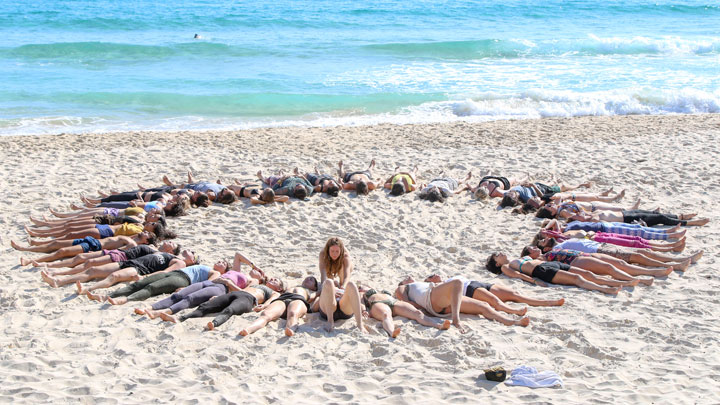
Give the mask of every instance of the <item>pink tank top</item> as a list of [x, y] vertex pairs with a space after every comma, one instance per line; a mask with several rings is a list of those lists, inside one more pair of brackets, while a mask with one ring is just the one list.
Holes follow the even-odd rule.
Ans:
[[241, 289], [247, 287], [248, 283], [248, 278], [245, 274], [235, 271], [229, 271], [225, 273], [220, 277], [229, 279]]

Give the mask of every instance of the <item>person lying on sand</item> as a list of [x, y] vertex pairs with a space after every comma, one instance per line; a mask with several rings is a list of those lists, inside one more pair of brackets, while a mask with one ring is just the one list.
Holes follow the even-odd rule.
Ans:
[[[697, 213], [683, 214], [666, 214], [653, 211], [632, 209], [634, 210], [621, 210], [617, 211], [607, 210], [596, 210], [593, 212], [578, 212], [566, 218], [569, 221], [596, 222], [610, 222], [633, 223], [641, 222], [648, 226], [665, 225], [698, 226], [703, 226], [709, 222], [709, 218], [695, 218]], [[548, 213], [540, 216], [538, 211], [538, 216], [543, 217], [552, 217], [556, 216], [558, 209], [551, 206], [547, 207]]]
[[508, 301], [521, 303], [532, 306], [562, 306], [564, 303], [564, 299], [552, 300], [543, 300], [521, 295], [510, 288], [497, 283], [493, 284], [474, 280], [470, 280], [461, 276], [455, 276], [445, 280], [439, 275], [435, 273], [428, 276], [424, 281], [438, 284], [447, 281], [457, 279], [463, 282], [463, 296], [477, 300], [486, 302], [496, 310], [518, 315], [524, 314], [524, 309], [517, 309], [504, 304]]
[[481, 178], [477, 186], [466, 188], [478, 199], [486, 199], [490, 197], [494, 197], [499, 198], [503, 197], [505, 191], [510, 190], [512, 186], [515, 186], [525, 182], [529, 181], [529, 176], [522, 179], [509, 178], [497, 175], [492, 175], [489, 171], [488, 174]]
[[505, 254], [500, 252], [491, 254], [486, 264], [486, 269], [495, 274], [503, 274], [512, 278], [518, 278], [524, 281], [546, 287], [548, 283], [576, 286], [584, 289], [597, 291], [612, 295], [617, 295], [621, 287], [637, 285], [638, 281], [623, 281], [611, 280], [599, 277], [588, 271], [559, 262], [546, 262], [526, 257], [510, 261]]
[[395, 338], [400, 334], [401, 328], [394, 325], [393, 317], [400, 316], [417, 322], [425, 326], [432, 327], [443, 330], [449, 329], [450, 325], [450, 321], [426, 316], [423, 312], [406, 302], [395, 299], [390, 291], [382, 290], [377, 290], [368, 286], [360, 285], [358, 290], [362, 295], [363, 302], [370, 316], [381, 322], [382, 327], [390, 337]]
[[314, 188], [312, 184], [306, 179], [298, 175], [288, 176], [290, 175], [284, 175], [281, 171], [279, 175], [275, 175], [268, 177], [263, 176], [262, 171], [257, 171], [257, 177], [274, 191], [275, 195], [285, 195], [303, 200], [312, 195]]
[[[535, 196], [531, 197], [528, 201], [513, 210], [514, 213], [526, 214], [537, 211], [536, 217], [547, 217], [547, 211], [545, 208], [551, 206], [557, 208], [562, 217], [568, 217], [577, 212], [584, 211], [591, 212], [598, 209], [621, 210], [626, 208], [617, 206], [605, 201], [614, 201], [616, 198], [624, 196], [624, 191], [614, 196], [587, 193], [583, 194], [578, 194], [572, 193], [572, 197], [577, 197], [577, 200], [563, 201], [557, 197], [561, 193], [553, 194], [549, 194], [542, 197]], [[629, 209], [637, 209], [640, 203], [639, 200]], [[612, 190], [607, 190], [608, 193]], [[589, 202], [580, 201], [585, 200]]]
[[303, 174], [300, 173], [299, 168], [295, 167], [294, 172], [295, 175], [304, 177], [310, 184], [314, 186], [314, 192], [321, 192], [333, 197], [337, 197], [341, 188], [340, 183], [332, 176], [328, 174], [321, 174], [316, 165], [314, 168], [314, 172], [306, 172]]
[[[22, 266], [28, 265], [32, 263], [36, 266], [40, 263], [56, 261], [65, 258], [74, 257], [78, 255], [86, 255], [82, 257], [96, 257], [102, 254], [102, 250], [108, 250], [135, 247], [139, 244], [144, 245], [156, 243], [156, 236], [153, 232], [144, 231], [129, 237], [127, 236], [117, 236], [101, 239], [99, 240], [91, 236], [70, 240], [53, 241], [55, 247], [64, 244], [68, 246], [61, 247], [52, 253], [35, 259], [29, 259], [22, 256], [20, 260]], [[17, 244], [11, 240], [11, 246], [20, 251], [43, 252], [46, 247], [45, 245], [24, 247]]]
[[643, 226], [639, 224], [632, 224], [617, 222], [594, 222], [572, 221], [564, 225], [555, 219], [543, 221], [542, 228], [552, 230], [564, 233], [574, 231], [597, 232], [602, 232], [626, 235], [631, 236], [636, 236], [650, 240], [657, 240], [680, 239], [687, 233], [686, 229], [680, 229], [680, 225], [665, 229], [649, 227]]
[[[672, 266], [674, 270], [685, 271], [691, 263], [695, 263], [702, 257], [703, 251], [697, 252], [690, 256], [673, 256], [657, 252], [647, 249], [638, 249], [626, 247], [584, 239], [569, 239], [558, 244], [553, 238], [540, 239], [536, 237], [534, 244], [537, 247], [544, 253], [554, 250], [573, 250], [588, 253], [599, 253], [620, 259], [628, 263], [665, 268]], [[622, 270], [628, 272], [624, 267]]]
[[588, 182], [577, 185], [573, 185], [561, 184], [553, 186], [549, 186], [538, 182], [525, 182], [520, 185], [514, 186], [507, 190], [495, 190], [503, 195], [499, 205], [501, 208], [508, 207], [513, 207], [527, 202], [533, 197], [545, 198], [546, 199], [557, 193], [575, 190], [581, 187], [590, 188], [593, 182]]
[[375, 160], [373, 159], [366, 170], [347, 172], [345, 169], [343, 161], [339, 161], [338, 166], [338, 175], [342, 182], [342, 188], [345, 190], [355, 190], [358, 195], [366, 195], [371, 191], [377, 188], [382, 184], [380, 179], [373, 179], [373, 175], [372, 172], [375, 166]]
[[284, 331], [286, 336], [291, 337], [295, 334], [297, 325], [300, 318], [304, 317], [310, 311], [310, 307], [317, 297], [318, 280], [312, 276], [308, 276], [303, 281], [301, 285], [289, 289], [273, 300], [268, 302], [258, 318], [252, 323], [238, 333], [242, 336], [247, 336], [266, 326], [270, 322], [274, 321], [280, 318], [286, 320]]
[[177, 186], [181, 188], [188, 189], [205, 193], [211, 201], [223, 204], [231, 204], [238, 200], [234, 192], [223, 185], [216, 182], [196, 182], [191, 171], [188, 171], [188, 182], [183, 184], [175, 184], [167, 176], [163, 176], [163, 182], [169, 186]]
[[147, 216], [142, 208], [134, 207], [131, 210], [132, 215], [125, 215], [124, 210], [110, 209], [105, 209], [109, 213], [91, 215], [61, 219], [49, 219], [44, 216], [42, 220], [30, 216], [30, 219], [33, 224], [32, 229], [43, 227], [47, 229], [56, 230], [64, 229], [66, 231], [71, 228], [81, 227], [83, 228], [99, 224], [115, 225], [125, 223], [157, 222], [159, 216], [164, 221], [164, 216], [154, 213], [152, 219]]
[[[42, 263], [42, 266], [47, 273], [54, 276], [76, 274], [91, 267], [99, 266], [115, 262], [121, 262], [131, 260], [160, 251], [172, 254], [176, 256], [180, 254], [181, 247], [173, 241], [163, 241], [158, 248], [150, 244], [136, 246], [125, 249], [104, 249], [100, 251], [84, 253], [71, 258], [49, 263]], [[33, 263], [37, 268], [40, 264]], [[58, 270], [49, 270], [51, 267]]]
[[54, 232], [49, 232], [26, 229], [26, 231], [30, 236], [54, 238], [50, 241], [41, 241], [30, 239], [29, 242], [32, 247], [23, 250], [45, 253], [49, 253], [65, 246], [72, 246], [72, 244], [57, 243], [55, 242], [70, 241], [77, 239], [81, 239], [89, 236], [98, 240], [108, 238], [115, 236], [133, 236], [143, 232], [149, 232], [155, 234], [158, 240], [170, 239], [177, 237], [174, 232], [169, 230], [159, 222], [147, 222], [143, 224], [133, 224], [129, 223], [116, 225], [97, 225], [80, 230], [76, 230], [68, 233], [60, 231]]
[[520, 319], [514, 319], [504, 315], [494, 309], [486, 302], [463, 296], [463, 281], [456, 279], [437, 284], [425, 282], [417, 282], [411, 277], [406, 277], [395, 290], [395, 298], [407, 302], [417, 308], [425, 311], [434, 317], [441, 317], [450, 314], [452, 318], [452, 324], [460, 329], [461, 333], [468, 331], [461, 325], [459, 315], [460, 313], [476, 315], [481, 315], [488, 319], [497, 321], [507, 325], [528, 326], [530, 319], [525, 315], [526, 307], [522, 313]]
[[422, 187], [417, 184], [417, 178], [418, 168], [416, 165], [411, 172], [402, 172], [398, 171], [399, 167], [396, 167], [393, 174], [384, 182], [384, 188], [391, 190], [390, 194], [398, 196], [414, 191]]
[[662, 252], [681, 252], [685, 249], [686, 243], [686, 239], [684, 236], [680, 239], [674, 242], [663, 242], [647, 240], [638, 236], [632, 236], [621, 234], [598, 232], [588, 232], [580, 230], [563, 232], [563, 233], [547, 229], [543, 229], [539, 232], [542, 238], [552, 238], [559, 242], [565, 241], [569, 239], [584, 239], [591, 240], [602, 243], [607, 243], [625, 247], [645, 249]]
[[426, 199], [431, 202], [435, 202], [436, 201], [442, 203], [451, 195], [458, 194], [470, 187], [467, 183], [473, 174], [469, 172], [466, 177], [462, 182], [456, 179], [449, 177], [442, 177], [434, 179], [431, 181], [419, 192], [418, 197], [422, 199]]

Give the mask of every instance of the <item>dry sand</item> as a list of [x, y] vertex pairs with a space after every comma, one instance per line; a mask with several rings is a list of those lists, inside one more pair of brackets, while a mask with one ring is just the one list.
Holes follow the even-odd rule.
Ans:
[[[0, 402], [199, 403], [366, 403], [377, 400], [384, 403], [501, 403], [720, 403], [720, 330], [715, 312], [720, 302], [717, 268], [720, 183], [720, 115], [700, 116], [637, 116], [395, 126], [266, 129], [232, 132], [33, 136], [0, 138], [4, 208], [0, 210], [2, 267], [0, 271]], [[10, 248], [10, 239], [24, 241], [28, 215], [47, 213], [48, 208], [66, 209], [82, 192], [92, 195], [99, 189], [133, 190], [138, 182], [147, 186], [159, 184], [163, 173], [179, 180], [189, 168], [202, 180], [252, 179], [257, 170], [319, 167], [333, 173], [340, 158], [352, 169], [362, 169], [375, 157], [378, 177], [385, 177], [397, 166], [419, 165], [421, 182], [444, 173], [460, 178], [470, 170], [478, 177], [488, 170], [509, 176], [529, 173], [541, 181], [556, 176], [568, 182], [596, 181], [595, 192], [610, 186], [628, 189], [626, 203], [642, 197], [645, 206], [677, 212], [697, 211], [713, 220], [708, 226], [688, 230], [688, 250], [705, 249], [703, 261], [650, 286], [623, 290], [617, 297], [566, 287], [542, 288], [491, 274], [484, 269], [485, 258], [496, 249], [517, 253], [540, 226], [534, 218], [514, 215], [462, 194], [443, 204], [431, 204], [412, 195], [395, 198], [382, 191], [360, 198], [346, 192], [337, 198], [313, 197], [310, 201], [271, 206], [251, 206], [246, 202], [197, 210], [170, 222], [183, 244], [199, 252], [207, 264], [241, 250], [263, 268], [295, 284], [306, 274], [317, 274], [317, 254], [329, 236], [343, 237], [356, 263], [355, 279], [391, 289], [405, 273], [419, 277], [433, 272], [507, 284], [528, 295], [568, 301], [562, 308], [530, 308], [530, 328], [510, 327], [475, 316], [461, 317], [471, 332], [463, 335], [456, 328], [442, 332], [396, 318], [403, 328], [398, 340], [389, 339], [374, 320], [369, 321], [376, 334], [361, 336], [352, 319], [339, 324], [333, 333], [324, 332], [317, 314], [309, 315], [294, 338], [285, 338], [282, 320], [245, 339], [236, 334], [258, 315], [235, 317], [214, 332], [201, 331], [208, 318], [172, 325], [133, 315], [131, 305], [111, 307], [74, 295], [72, 287], [53, 289], [42, 283], [37, 269], [17, 265], [22, 254]], [[533, 389], [508, 386], [478, 379], [484, 368], [500, 365], [509, 369], [524, 364], [559, 373], [566, 385], [560, 389]]]

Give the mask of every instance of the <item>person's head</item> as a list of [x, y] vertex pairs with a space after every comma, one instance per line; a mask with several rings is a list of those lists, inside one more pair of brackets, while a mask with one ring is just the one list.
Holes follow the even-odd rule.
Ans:
[[182, 258], [187, 266], [195, 265], [200, 263], [200, 259], [199, 257], [195, 252], [188, 249], [185, 249], [180, 252], [180, 258]]
[[397, 284], [400, 286], [410, 284], [415, 282], [414, 278], [410, 275], [408, 275], [402, 280]]
[[404, 183], [403, 183], [399, 181], [392, 185], [391, 192], [389, 192], [393, 195], [398, 196], [402, 195], [406, 193], [406, 189]]
[[283, 281], [278, 278], [274, 277], [270, 277], [265, 280], [265, 285], [274, 291], [279, 292], [283, 292], [285, 291], [285, 287]]
[[533, 259], [537, 259], [542, 254], [541, 250], [537, 247], [536, 246], [528, 245], [529, 246], [525, 246], [521, 252], [521, 257], [529, 256]]
[[275, 194], [273, 189], [271, 188], [265, 188], [262, 192], [260, 197], [263, 202], [268, 203], [273, 203], [275, 200]]
[[548, 252], [553, 249], [556, 243], [555, 239], [551, 238], [543, 238], [545, 239], [540, 239], [536, 244], [536, 245], [543, 253]]
[[307, 191], [304, 185], [300, 184], [298, 184], [294, 187], [293, 192], [293, 194], [295, 198], [302, 200], [306, 198], [307, 196]]
[[355, 183], [356, 191], [357, 195], [367, 195], [369, 194], [369, 190], [368, 183], [364, 180], [360, 180]]
[[159, 245], [159, 250], [162, 252], [173, 254], [173, 255], [178, 256], [179, 255], [181, 250], [181, 246], [173, 241], [164, 241]]
[[424, 282], [440, 283], [443, 281], [443, 277], [440, 275], [436, 273], [434, 273], [425, 278]]
[[558, 209], [554, 204], [546, 204], [546, 205], [539, 209], [537, 213], [536, 212], [536, 217], [541, 218], [551, 219], [556, 217]]
[[436, 202], [444, 203], [447, 196], [446, 192], [438, 187], [431, 187], [426, 194], [426, 199], [431, 202]]
[[173, 204], [169, 205], [165, 207], [165, 213], [167, 216], [171, 216], [175, 217], [180, 216], [187, 215], [187, 211], [190, 206], [190, 201], [188, 196], [184, 195], [178, 199], [178, 201]]
[[486, 269], [495, 274], [500, 274], [502, 265], [507, 264], [508, 260], [507, 256], [504, 253], [498, 252], [491, 254], [486, 263]]
[[176, 233], [170, 230], [164, 225], [160, 222], [154, 222], [156, 223], [146, 224], [146, 230], [148, 226], [153, 227], [152, 231], [157, 235], [158, 240], [173, 239], [177, 237]]
[[157, 240], [157, 236], [152, 232], [146, 231], [144, 231], [139, 234], [138, 239], [138, 243], [141, 244], [155, 244]]
[[318, 289], [318, 281], [316, 277], [312, 276], [307, 276], [303, 281], [301, 285], [303, 287], [312, 291], [317, 291]]
[[342, 270], [345, 259], [346, 252], [343, 241], [337, 237], [331, 237], [326, 243], [321, 253], [321, 257], [325, 265], [328, 278], [334, 278], [339, 276], [341, 270]]
[[207, 194], [202, 192], [195, 192], [192, 198], [191, 199], [193, 204], [198, 207], [209, 207], [212, 203]]
[[500, 205], [501, 208], [518, 206], [519, 202], [519, 195], [516, 190], [511, 190], [507, 192], [506, 192], [501, 200]]
[[485, 185], [481, 185], [476, 188], [474, 195], [476, 199], [484, 200], [488, 198], [490, 194], [488, 187]]
[[225, 188], [219, 192], [216, 196], [215, 200], [219, 203], [225, 204], [229, 204], [233, 203], [237, 201], [237, 197], [233, 191], [227, 188]]
[[214, 264], [213, 269], [218, 272], [222, 274], [226, 273], [231, 268], [230, 265], [227, 260], [223, 259], [221, 259]]
[[152, 209], [151, 211], [146, 214], [144, 218], [144, 222], [161, 222], [165, 225], [166, 225], [165, 220], [165, 214], [164, 210], [160, 209]]
[[322, 181], [321, 186], [321, 190], [322, 190], [327, 194], [333, 197], [337, 197], [339, 194], [340, 188], [338, 184], [335, 180], [334, 180], [327, 179]]

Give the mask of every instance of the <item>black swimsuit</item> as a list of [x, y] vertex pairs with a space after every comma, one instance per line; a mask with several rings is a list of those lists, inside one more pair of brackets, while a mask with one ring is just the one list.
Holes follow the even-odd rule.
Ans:
[[367, 170], [363, 170], [365, 171], [358, 171], [347, 173], [344, 176], [343, 181], [346, 183], [350, 182], [350, 178], [355, 175], [361, 174], [365, 175], [369, 178], [371, 178], [371, 173]]
[[283, 319], [287, 319], [287, 314], [288, 308], [290, 303], [294, 301], [301, 301], [306, 307], [308, 313], [311, 312], [309, 303], [307, 301], [304, 296], [294, 293], [290, 293], [286, 292], [282, 294], [275, 300], [272, 302], [278, 301], [282, 301], [285, 305], [285, 309], [283, 313], [280, 317]]
[[546, 262], [536, 266], [535, 267], [532, 272], [532, 277], [537, 278], [548, 283], [552, 283], [552, 280], [559, 270], [563, 270], [565, 271], [569, 270], [571, 266], [563, 263], [557, 262]]
[[496, 180], [501, 182], [504, 190], [509, 190], [511, 186], [509, 181], [506, 177], [498, 176], [485, 176], [480, 180], [479, 185], [486, 181]]
[[241, 193], [239, 193], [241, 197], [245, 197], [244, 192], [247, 188], [251, 188], [250, 193], [251, 196], [256, 195], [260, 195], [260, 192], [259, 185], [248, 185], [241, 187], [240, 192]]

